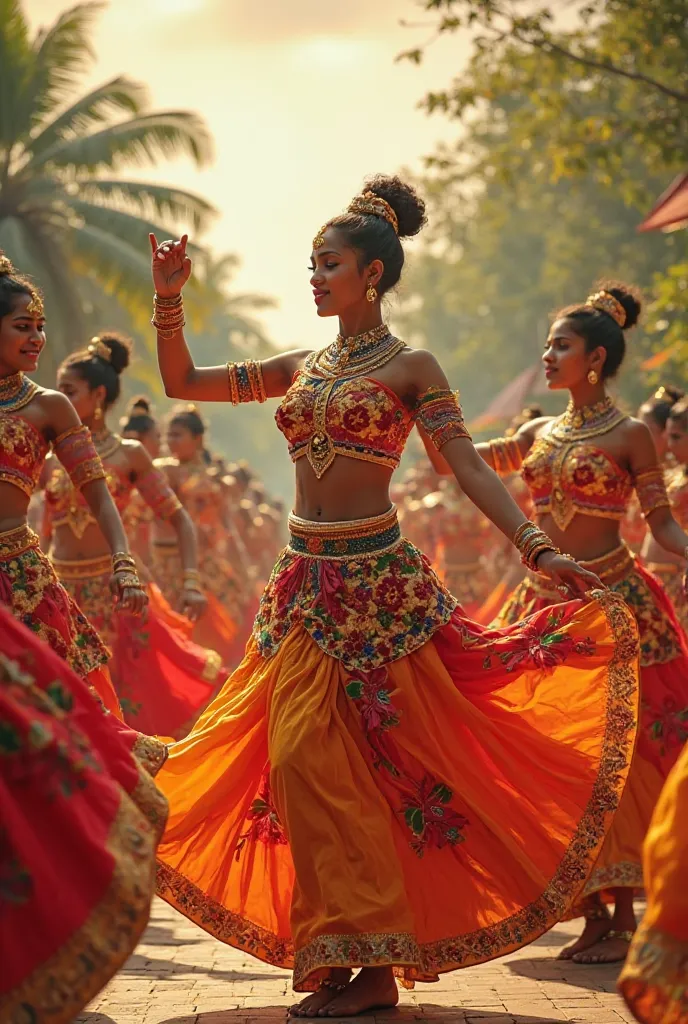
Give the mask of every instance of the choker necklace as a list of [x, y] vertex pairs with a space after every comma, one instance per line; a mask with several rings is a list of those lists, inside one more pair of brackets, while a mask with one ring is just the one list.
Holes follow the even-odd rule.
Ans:
[[92, 437], [95, 448], [101, 460], [104, 460], [114, 454], [120, 447], [122, 440], [120, 436], [106, 429], [96, 434], [92, 432]]
[[370, 330], [355, 336], [344, 338], [340, 333], [329, 346], [310, 355], [306, 360], [304, 367], [305, 371], [313, 376], [329, 379], [363, 375], [369, 373], [385, 364], [405, 348], [405, 343], [392, 335], [387, 325], [382, 324]]
[[592, 405], [575, 408], [571, 399], [564, 414], [555, 419], [546, 436], [561, 443], [571, 443], [584, 440], [607, 433], [626, 419], [627, 415], [617, 408], [610, 396], [606, 396], [598, 402]]
[[20, 409], [27, 405], [38, 391], [38, 386], [20, 371], [7, 377], [0, 379], [0, 412], [11, 413]]

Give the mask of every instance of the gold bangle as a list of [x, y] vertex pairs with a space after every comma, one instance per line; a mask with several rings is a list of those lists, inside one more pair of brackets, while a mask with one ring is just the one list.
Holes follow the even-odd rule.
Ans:
[[116, 575], [116, 579], [117, 585], [120, 591], [130, 588], [142, 589], [140, 579], [137, 574], [124, 572]]
[[182, 294], [180, 293], [175, 296], [168, 297], [160, 296], [155, 291], [154, 296], [154, 303], [162, 307], [174, 307], [180, 305], [183, 301]]

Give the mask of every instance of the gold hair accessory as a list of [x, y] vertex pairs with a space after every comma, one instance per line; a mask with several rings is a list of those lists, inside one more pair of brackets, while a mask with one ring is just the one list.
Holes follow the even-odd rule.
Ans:
[[389, 222], [398, 236], [398, 219], [395, 212], [389, 203], [381, 197], [370, 191], [368, 191], [355, 197], [349, 205], [348, 212], [371, 215], [380, 217]]
[[100, 337], [96, 336], [91, 339], [91, 341], [87, 348], [89, 354], [94, 357], [98, 357], [109, 363], [111, 362], [111, 356], [112, 354], [109, 348], [101, 341]]
[[42, 319], [44, 316], [44, 305], [41, 296], [36, 292], [32, 290], [31, 299], [26, 308], [28, 313], [37, 319]]
[[671, 397], [664, 386], [660, 386], [658, 390], [654, 394], [654, 399], [661, 401], [668, 401], [673, 403], [673, 399]]
[[14, 267], [11, 261], [5, 254], [0, 256], [0, 275], [11, 275], [14, 271]]
[[606, 313], [614, 319], [622, 329], [626, 323], [627, 315], [623, 306], [613, 295], [606, 291], [600, 291], [589, 296], [586, 300], [585, 305], [597, 309]]
[[319, 249], [324, 243], [324, 234], [328, 227], [329, 227], [329, 223], [322, 226], [314, 238], [312, 244], [312, 248], [315, 250]]

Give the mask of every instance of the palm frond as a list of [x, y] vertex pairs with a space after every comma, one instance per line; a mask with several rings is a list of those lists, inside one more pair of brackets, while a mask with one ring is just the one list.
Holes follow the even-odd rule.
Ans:
[[216, 208], [201, 196], [176, 187], [159, 185], [150, 183], [113, 179], [84, 178], [76, 180], [75, 184], [79, 191], [79, 195], [84, 199], [140, 212], [143, 216], [152, 218], [159, 217], [184, 226], [191, 226], [195, 232], [203, 231], [207, 226], [211, 217], [215, 216]]
[[[148, 240], [148, 233], [153, 231], [160, 238], [170, 236], [170, 227], [123, 210], [91, 203], [72, 193], [63, 193], [63, 201], [80, 221], [95, 227], [117, 239], [122, 241], [145, 257], [146, 263], [146, 277], [150, 279], [150, 250]], [[201, 258], [203, 251], [197, 246], [189, 245], [188, 250], [192, 258], [197, 255]]]
[[140, 165], [154, 162], [161, 156], [167, 158], [187, 154], [200, 166], [209, 160], [212, 152], [211, 137], [202, 119], [194, 113], [171, 111], [142, 115], [105, 128], [89, 135], [58, 141], [42, 153], [29, 161], [27, 168], [32, 172], [46, 165], [58, 168], [68, 168], [77, 172], [116, 167], [121, 163], [128, 162]]
[[98, 1], [79, 4], [63, 12], [49, 29], [39, 31], [34, 42], [35, 64], [34, 86], [36, 97], [36, 117], [39, 118], [65, 101], [74, 88], [78, 77], [94, 57], [94, 51], [90, 39], [90, 31], [93, 21], [105, 5]]
[[32, 59], [28, 25], [18, 0], [0, 0], [0, 163], [8, 164], [8, 151], [22, 133], [26, 122], [27, 98], [27, 84], [30, 78]]

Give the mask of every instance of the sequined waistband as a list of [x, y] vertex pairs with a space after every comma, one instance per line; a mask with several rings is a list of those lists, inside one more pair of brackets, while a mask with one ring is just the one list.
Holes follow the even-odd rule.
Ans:
[[16, 557], [28, 550], [39, 546], [39, 536], [26, 524], [12, 530], [0, 533], [0, 560], [6, 560], [13, 557]]
[[[616, 548], [602, 556], [592, 560], [579, 560], [579, 564], [584, 568], [596, 574], [606, 585], [618, 583], [632, 572], [635, 566], [634, 556], [625, 544], [621, 544]], [[542, 596], [548, 596], [559, 595], [557, 600], [561, 600], [561, 596], [555, 585], [536, 574], [528, 573], [529, 581], [537, 593]]]
[[58, 577], [63, 580], [83, 580], [112, 574], [112, 556], [106, 555], [95, 558], [78, 560], [67, 560], [52, 558], [53, 566]]
[[392, 506], [388, 511], [378, 516], [358, 520], [322, 523], [303, 519], [291, 513], [288, 522], [290, 538], [288, 547], [293, 553], [307, 557], [337, 560], [353, 559], [370, 554], [379, 554], [392, 549], [401, 538], [396, 506]]

